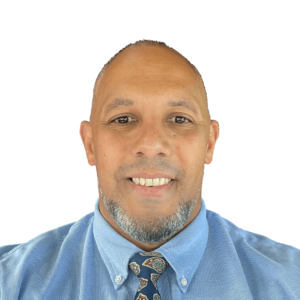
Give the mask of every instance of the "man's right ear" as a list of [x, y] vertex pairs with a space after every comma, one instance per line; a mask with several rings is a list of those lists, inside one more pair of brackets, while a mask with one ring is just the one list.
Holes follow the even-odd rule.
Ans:
[[90, 167], [95, 167], [95, 155], [93, 143], [92, 134], [92, 129], [91, 125], [89, 121], [83, 120], [85, 121], [81, 121], [79, 127], [79, 134], [84, 150], [87, 163]]

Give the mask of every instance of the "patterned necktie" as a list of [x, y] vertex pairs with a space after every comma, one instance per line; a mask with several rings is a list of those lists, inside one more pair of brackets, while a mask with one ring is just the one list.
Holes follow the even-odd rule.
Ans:
[[169, 265], [163, 256], [158, 252], [139, 252], [132, 255], [129, 261], [129, 267], [139, 279], [140, 283], [136, 294], [133, 300], [161, 300], [157, 287], [157, 282], [160, 276], [163, 272]]

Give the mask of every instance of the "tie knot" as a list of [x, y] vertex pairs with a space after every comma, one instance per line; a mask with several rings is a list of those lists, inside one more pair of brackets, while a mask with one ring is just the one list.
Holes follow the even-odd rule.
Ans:
[[157, 291], [157, 282], [160, 276], [165, 270], [168, 266], [168, 263], [161, 253], [157, 252], [139, 252], [132, 255], [129, 261], [129, 267], [133, 272], [139, 279], [140, 283], [138, 290], [138, 292], [143, 289], [147, 294], [148, 290], [154, 292], [154, 287]]

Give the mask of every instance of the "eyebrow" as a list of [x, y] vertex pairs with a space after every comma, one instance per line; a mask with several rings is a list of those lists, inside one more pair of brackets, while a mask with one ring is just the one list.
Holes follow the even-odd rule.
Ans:
[[[137, 103], [136, 102], [130, 99], [116, 98], [105, 108], [105, 114], [107, 114], [113, 110], [123, 106], [133, 106]], [[195, 113], [196, 114], [198, 114], [196, 107], [191, 101], [183, 99], [178, 99], [180, 100], [171, 100], [167, 102], [167, 106], [172, 107], [177, 107], [182, 106]]]

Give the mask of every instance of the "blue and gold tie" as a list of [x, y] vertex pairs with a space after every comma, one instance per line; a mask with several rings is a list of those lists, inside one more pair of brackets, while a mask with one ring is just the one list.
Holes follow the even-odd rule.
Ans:
[[136, 294], [133, 300], [161, 300], [158, 290], [157, 286], [157, 282], [160, 276], [169, 265], [163, 256], [158, 252], [139, 252], [132, 255], [129, 261], [129, 267], [139, 279], [140, 283]]

